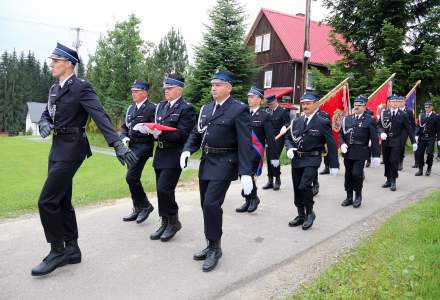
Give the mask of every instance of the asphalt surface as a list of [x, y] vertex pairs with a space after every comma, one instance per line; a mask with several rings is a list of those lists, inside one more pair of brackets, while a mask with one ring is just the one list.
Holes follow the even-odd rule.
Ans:
[[[251, 214], [237, 214], [234, 209], [243, 203], [238, 182], [232, 184], [223, 206], [224, 216], [222, 247], [223, 255], [216, 269], [208, 274], [201, 271], [202, 262], [192, 260], [193, 253], [205, 247], [202, 216], [197, 186], [187, 191], [178, 191], [177, 196], [183, 228], [170, 242], [151, 241], [148, 235], [158, 228], [157, 202], [153, 194], [151, 198], [156, 209], [144, 224], [122, 222], [121, 218], [131, 210], [130, 199], [121, 199], [112, 204], [77, 209], [80, 237], [79, 242], [83, 255], [82, 263], [63, 267], [44, 277], [32, 277], [29, 272], [48, 252], [49, 248], [45, 241], [38, 214], [25, 216], [12, 220], [3, 220], [0, 224], [0, 254], [2, 258], [0, 277], [0, 299], [199, 299], [216, 298], [251, 282], [257, 282], [265, 274], [283, 266], [288, 261], [385, 208], [411, 196], [440, 186], [439, 182], [440, 170], [439, 163], [435, 162], [431, 177], [414, 177], [415, 169], [411, 169], [412, 157], [408, 157], [397, 183], [397, 192], [379, 187], [384, 183], [383, 167], [366, 169], [366, 179], [364, 185], [364, 201], [361, 208], [341, 207], [340, 203], [345, 197], [343, 186], [343, 166], [337, 177], [320, 176], [321, 192], [315, 199], [316, 220], [314, 226], [308, 231], [287, 226], [288, 221], [296, 215], [289, 166], [283, 167], [281, 191], [258, 191], [262, 202], [257, 211]], [[264, 175], [259, 179], [258, 186], [264, 185], [266, 179]]]

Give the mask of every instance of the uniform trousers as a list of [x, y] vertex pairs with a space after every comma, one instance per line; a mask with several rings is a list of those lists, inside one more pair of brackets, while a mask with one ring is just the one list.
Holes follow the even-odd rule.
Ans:
[[422, 169], [425, 163], [424, 157], [425, 151], [427, 155], [426, 163], [428, 167], [432, 167], [434, 154], [434, 148], [435, 140], [424, 140], [419, 138], [418, 143], [418, 148], [417, 152], [418, 156], [417, 162], [419, 163], [419, 167]]
[[280, 139], [275, 141], [276, 148], [275, 153], [276, 153], [276, 157], [271, 157], [268, 155], [266, 155], [266, 159], [268, 172], [268, 176], [271, 177], [279, 177], [281, 173], [280, 169], [282, 168], [280, 166], [276, 167], [272, 166], [273, 165], [269, 162], [272, 160], [279, 160], [284, 146], [284, 138], [280, 138]]
[[142, 185], [141, 180], [141, 176], [144, 168], [149, 156], [139, 156], [139, 159], [135, 165], [128, 169], [126, 176], [126, 181], [129, 187], [130, 192], [133, 203], [133, 207], [136, 209], [145, 208], [149, 206], [150, 204], [147, 197]]
[[313, 198], [312, 183], [314, 179], [317, 175], [317, 167], [304, 167], [302, 168], [292, 168], [291, 173], [292, 171], [292, 176], [294, 192], [294, 202], [295, 206], [301, 209], [306, 209], [309, 213], [313, 208], [314, 203]]
[[159, 212], [159, 216], [169, 216], [174, 215], [178, 213], [178, 206], [175, 199], [175, 189], [179, 180], [182, 169], [178, 168], [179, 169], [155, 169], [156, 177], [156, 186], [158, 202]]
[[398, 167], [400, 160], [401, 147], [399, 146], [389, 147], [391, 146], [382, 145], [382, 151], [385, 170], [384, 176], [390, 179], [393, 179], [398, 178]]
[[344, 157], [345, 175], [345, 180], [344, 184], [346, 192], [347, 191], [361, 191], [363, 187], [364, 171], [365, 160], [353, 160], [345, 158]]

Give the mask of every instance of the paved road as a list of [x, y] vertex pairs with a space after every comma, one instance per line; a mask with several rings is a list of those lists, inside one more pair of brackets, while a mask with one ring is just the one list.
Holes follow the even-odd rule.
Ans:
[[[122, 222], [120, 218], [130, 210], [128, 198], [111, 205], [77, 209], [80, 234], [80, 245], [83, 252], [83, 263], [64, 267], [45, 277], [35, 278], [30, 276], [30, 270], [48, 251], [38, 216], [34, 215], [0, 223], [0, 256], [2, 260], [0, 278], [0, 299], [188, 299], [199, 299], [214, 298], [253, 280], [291, 260], [302, 252], [333, 236], [354, 224], [367, 218], [376, 212], [413, 194], [439, 187], [440, 166], [436, 163], [431, 177], [414, 177], [415, 170], [410, 168], [409, 158], [398, 182], [398, 189], [395, 193], [379, 187], [384, 182], [383, 167], [366, 169], [364, 203], [360, 209], [344, 208], [339, 205], [344, 197], [342, 173], [338, 177], [320, 176], [321, 192], [316, 199], [316, 222], [312, 229], [306, 232], [300, 229], [287, 227], [287, 222], [295, 215], [291, 182], [289, 178], [289, 167], [283, 167], [282, 188], [279, 192], [259, 190], [262, 204], [254, 214], [236, 214], [234, 209], [242, 203], [239, 184], [235, 182], [231, 187], [224, 204], [224, 217], [223, 256], [216, 270], [210, 273], [202, 273], [201, 262], [192, 261], [192, 254], [205, 246], [202, 231], [202, 218], [197, 190], [179, 192], [177, 196], [183, 228], [174, 239], [166, 243], [149, 240], [148, 236], [158, 225], [157, 209], [151, 219], [140, 225]], [[266, 178], [262, 178], [258, 185], [262, 186]]]

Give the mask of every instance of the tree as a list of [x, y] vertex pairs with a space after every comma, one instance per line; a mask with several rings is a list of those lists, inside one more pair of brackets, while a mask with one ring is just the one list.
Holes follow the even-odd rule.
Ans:
[[149, 78], [151, 82], [151, 86], [149, 94], [150, 98], [155, 99], [161, 99], [163, 96], [162, 86], [164, 77], [165, 74], [176, 73], [183, 75], [186, 75], [186, 71], [188, 66], [188, 57], [186, 44], [183, 37], [180, 32], [172, 28], [165, 37], [163, 37], [158, 45], [154, 50], [151, 58], [149, 61], [147, 71], [150, 74]]
[[140, 36], [140, 32], [139, 28], [140, 20], [134, 15], [130, 15], [128, 20], [116, 24], [114, 29], [108, 32], [106, 36], [99, 39], [95, 54], [90, 58], [88, 66], [88, 77], [93, 84], [102, 103], [111, 116], [117, 120], [121, 120], [125, 114], [127, 107], [131, 102], [131, 97], [129, 93], [130, 87], [135, 80], [143, 78], [146, 60], [146, 56], [151, 45], [144, 42]]
[[235, 80], [233, 91], [233, 95], [239, 99], [244, 98], [258, 71], [255, 61], [255, 55], [252, 49], [246, 47], [243, 43], [245, 35], [245, 16], [243, 7], [239, 5], [238, 0], [218, 0], [213, 9], [209, 12], [209, 16], [211, 24], [206, 26], [207, 33], [205, 33], [201, 44], [195, 48], [195, 63], [193, 67], [190, 71], [190, 75], [188, 79], [188, 87], [185, 94], [188, 99], [198, 107], [211, 100], [210, 87], [210, 79], [212, 75], [217, 68], [227, 69], [235, 74]]

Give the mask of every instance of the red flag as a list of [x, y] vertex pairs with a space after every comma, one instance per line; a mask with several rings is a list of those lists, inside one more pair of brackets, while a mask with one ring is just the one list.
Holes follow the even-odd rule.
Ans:
[[333, 137], [334, 137], [338, 149], [339, 147], [339, 131], [341, 127], [343, 117], [349, 113], [349, 91], [348, 84], [344, 84], [336, 90], [333, 95], [328, 98], [320, 101], [324, 102], [320, 105], [320, 109], [328, 113], [332, 124]]
[[366, 107], [370, 109], [376, 117], [376, 119], [379, 119], [381, 111], [385, 109], [386, 110], [388, 97], [392, 94], [392, 79], [393, 79], [395, 74], [394, 74], [384, 82], [374, 93], [370, 95], [369, 100], [366, 105]]
[[168, 126], [157, 123], [143, 123], [144, 126], [147, 127], [152, 130], [169, 131], [176, 131], [177, 129], [173, 127]]

